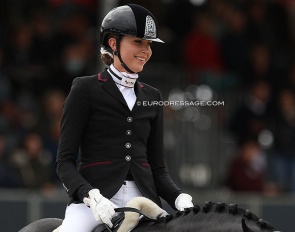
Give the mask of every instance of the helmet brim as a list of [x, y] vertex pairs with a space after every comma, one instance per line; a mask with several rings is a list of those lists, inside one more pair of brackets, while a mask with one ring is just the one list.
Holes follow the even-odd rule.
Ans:
[[146, 40], [149, 40], [155, 42], [165, 43], [165, 42], [158, 38], [152, 39], [147, 38]]
[[139, 37], [138, 37], [135, 35], [130, 34], [126, 33], [120, 33], [121, 35], [130, 36], [141, 39], [146, 40], [152, 41], [155, 42], [165, 43], [165, 42], [158, 38], [144, 37], [143, 38]]

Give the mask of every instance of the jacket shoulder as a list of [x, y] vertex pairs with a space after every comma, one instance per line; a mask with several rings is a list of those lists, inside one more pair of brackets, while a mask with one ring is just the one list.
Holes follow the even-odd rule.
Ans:
[[145, 88], [146, 90], [157, 93], [160, 93], [159, 89], [156, 88], [150, 85], [143, 82], [139, 82], [139, 84]]
[[83, 76], [77, 77], [73, 80], [76, 82], [76, 81], [81, 82], [79, 81], [86, 82], [92, 82], [97, 80], [98, 79], [98, 75], [92, 75], [90, 76]]
[[73, 83], [72, 81], [72, 86], [74, 86], [82, 88], [87, 88], [91, 89], [91, 87], [96, 86], [101, 82], [99, 81], [98, 80], [98, 75], [96, 74], [97, 75], [86, 76], [82, 76], [74, 78]]

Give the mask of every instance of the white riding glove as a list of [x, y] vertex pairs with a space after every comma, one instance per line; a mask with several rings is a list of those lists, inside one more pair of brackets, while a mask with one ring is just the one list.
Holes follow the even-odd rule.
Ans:
[[95, 219], [99, 222], [107, 224], [111, 229], [113, 225], [111, 221], [111, 220], [115, 215], [115, 213], [114, 208], [118, 207], [109, 200], [101, 195], [99, 190], [97, 189], [91, 189], [88, 194], [89, 196], [88, 198], [84, 197], [83, 201], [87, 206], [91, 208]]
[[185, 208], [189, 208], [194, 207], [193, 203], [192, 202], [192, 197], [188, 194], [182, 193], [176, 198], [175, 202], [175, 206], [178, 210], [183, 211], [184, 211]]

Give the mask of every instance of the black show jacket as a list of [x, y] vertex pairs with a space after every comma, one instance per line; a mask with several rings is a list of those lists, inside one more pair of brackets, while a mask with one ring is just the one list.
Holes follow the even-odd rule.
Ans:
[[[74, 79], [70, 92], [64, 104], [59, 145], [56, 163], [57, 172], [72, 201], [81, 202], [91, 188], [98, 188], [102, 195], [110, 199], [119, 190], [127, 176], [129, 169], [141, 193], [161, 206], [160, 196], [175, 209], [175, 199], [181, 192], [166, 172], [163, 148], [163, 106], [147, 104], [156, 101], [162, 101], [160, 91], [148, 85], [137, 81], [134, 87], [137, 99], [131, 112], [128, 107], [125, 99], [108, 72], [105, 69], [102, 73], [92, 76], [79, 77]], [[77, 154], [80, 154], [79, 161], [77, 166]]]

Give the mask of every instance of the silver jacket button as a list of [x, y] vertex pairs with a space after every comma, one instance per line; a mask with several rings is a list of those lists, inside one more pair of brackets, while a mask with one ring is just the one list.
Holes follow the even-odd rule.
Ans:
[[127, 148], [131, 148], [131, 144], [130, 143], [126, 143], [125, 146]]
[[132, 122], [133, 120], [133, 118], [131, 117], [127, 117], [127, 122]]
[[131, 159], [131, 158], [128, 154], [126, 157], [125, 155], [125, 160], [128, 161], [132, 160]]
[[126, 133], [127, 135], [131, 135], [132, 133], [132, 131], [131, 130], [127, 130]]

